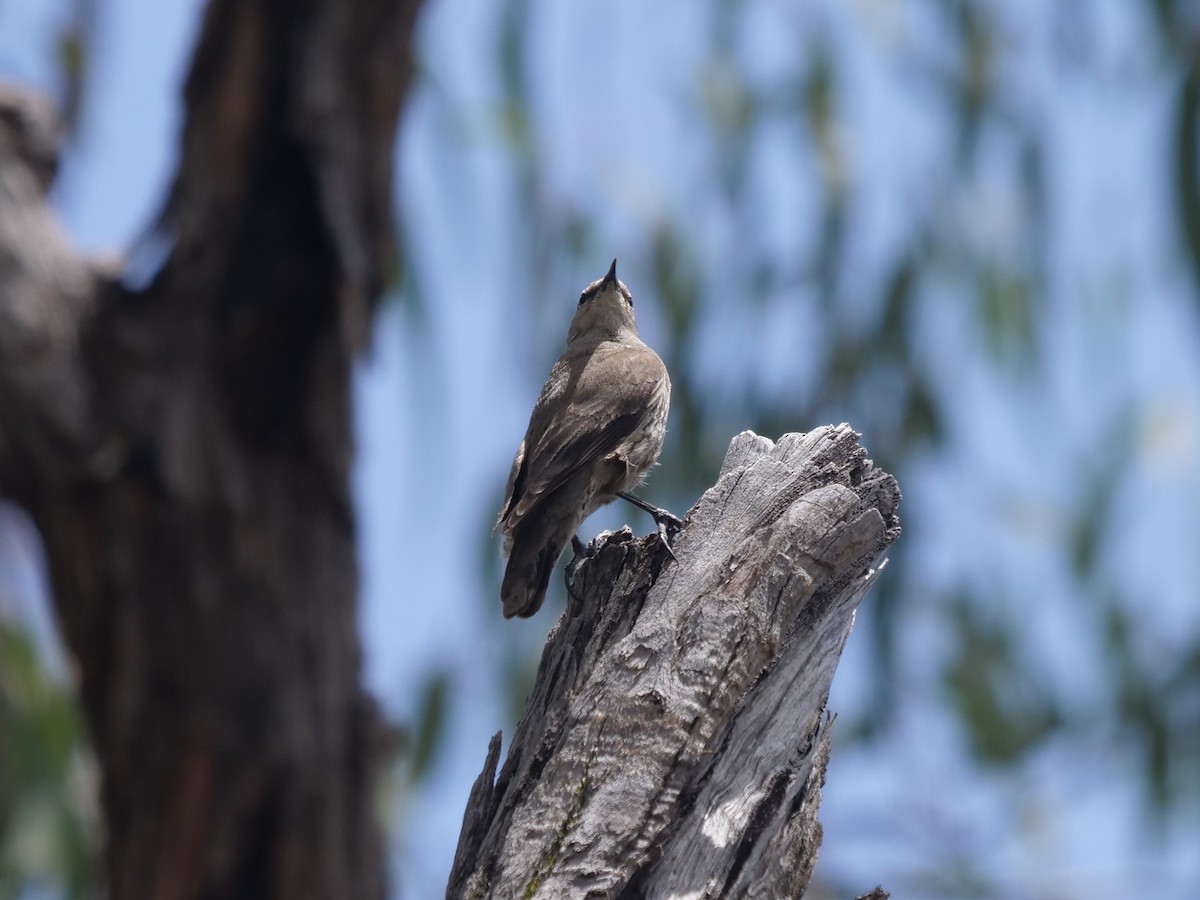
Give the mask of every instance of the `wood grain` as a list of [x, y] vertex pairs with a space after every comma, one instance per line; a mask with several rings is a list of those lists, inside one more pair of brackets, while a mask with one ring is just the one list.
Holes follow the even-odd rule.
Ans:
[[498, 778], [499, 742], [495, 739], [469, 801], [447, 897], [782, 897], [802, 894], [811, 876], [821, 838], [817, 812], [829, 747], [828, 690], [857, 608], [882, 567], [881, 556], [898, 535], [899, 491], [894, 478], [873, 466], [848, 425], [786, 435], [775, 443], [746, 431], [734, 438], [717, 482], [690, 511], [671, 560], [656, 536], [636, 539], [628, 529], [597, 536], [575, 574], [569, 606], [547, 640], [532, 693]]

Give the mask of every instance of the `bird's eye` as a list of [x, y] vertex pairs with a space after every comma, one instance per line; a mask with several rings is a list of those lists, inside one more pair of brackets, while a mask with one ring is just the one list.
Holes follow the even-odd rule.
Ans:
[[586, 293], [581, 293], [578, 304], [581, 307], [587, 298]]

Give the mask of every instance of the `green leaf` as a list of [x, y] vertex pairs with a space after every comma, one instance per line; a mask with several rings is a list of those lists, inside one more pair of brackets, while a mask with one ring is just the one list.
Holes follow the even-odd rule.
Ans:
[[92, 870], [95, 845], [88, 826], [78, 781], [84, 747], [83, 732], [76, 699], [70, 689], [44, 670], [32, 640], [26, 633], [0, 623], [0, 897], [20, 896], [22, 890], [36, 886], [62, 888], [67, 896], [82, 896]]
[[902, 439], [906, 446], [919, 442], [937, 443], [944, 437], [944, 431], [940, 407], [926, 379], [918, 374], [913, 374], [902, 425]]
[[1198, 119], [1200, 115], [1200, 59], [1194, 60], [1180, 86], [1176, 105], [1175, 164], [1176, 195], [1179, 201], [1180, 225], [1189, 264], [1200, 287], [1200, 173], [1200, 148], [1198, 144]]
[[904, 255], [894, 268], [884, 291], [883, 313], [879, 323], [876, 346], [888, 356], [900, 362], [908, 360], [908, 323], [911, 316], [917, 276], [917, 269], [914, 251]]
[[687, 243], [671, 223], [661, 223], [653, 234], [651, 248], [651, 268], [653, 283], [669, 325], [673, 342], [683, 342], [692, 335], [697, 325], [697, 312], [702, 289], [699, 280], [700, 268]]
[[1052, 697], [1035, 675], [1028, 658], [1018, 646], [1010, 625], [998, 619], [985, 617], [971, 600], [960, 596], [953, 607], [958, 642], [957, 653], [944, 671], [943, 680], [977, 756], [983, 762], [998, 766], [1012, 766], [1021, 761], [1061, 724], [1061, 716]]
[[423, 687], [419, 705], [411, 735], [411, 754], [409, 758], [409, 777], [411, 782], [419, 782], [428, 775], [438, 755], [445, 734], [450, 695], [451, 677], [447, 672], [439, 670], [429, 674]]

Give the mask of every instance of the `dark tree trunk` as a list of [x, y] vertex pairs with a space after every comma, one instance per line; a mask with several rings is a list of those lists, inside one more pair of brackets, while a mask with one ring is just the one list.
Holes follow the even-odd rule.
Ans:
[[113, 898], [363, 898], [383, 895], [382, 852], [371, 791], [380, 733], [375, 708], [360, 686], [354, 521], [347, 480], [351, 449], [349, 370], [392, 266], [392, 165], [395, 125], [408, 80], [416, 2], [217, 0], [209, 7], [186, 90], [187, 114], [178, 176], [160, 221], [134, 258], [163, 261], [145, 289], [131, 289], [73, 253], [44, 202], [56, 150], [52, 116], [42, 102], [11, 88], [0, 94], [0, 492], [29, 509], [45, 543], [60, 628], [75, 661], [87, 723], [102, 773], [107, 881]]
[[470, 797], [447, 894], [449, 898], [617, 897], [680, 898], [799, 897], [809, 884], [822, 834], [817, 817], [829, 748], [828, 691], [858, 605], [880, 571], [879, 557], [899, 534], [897, 483], [868, 460], [853, 431], [846, 425], [787, 435], [774, 444], [747, 431], [733, 440], [718, 482], [692, 509], [669, 557], [656, 535], [636, 540], [627, 529], [597, 537], [575, 574], [568, 608], [547, 641], [533, 690], [498, 779], [500, 740], [497, 734]]

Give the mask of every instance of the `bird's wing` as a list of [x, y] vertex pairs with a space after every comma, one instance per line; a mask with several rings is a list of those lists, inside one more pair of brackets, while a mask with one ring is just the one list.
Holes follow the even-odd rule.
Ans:
[[667, 372], [658, 357], [646, 347], [625, 347], [576, 359], [563, 358], [556, 364], [534, 410], [526, 437], [510, 478], [511, 486], [500, 520], [511, 527], [523, 518], [541, 497], [553, 492], [589, 463], [611, 453], [640, 428], [655, 406]]
[[504, 523], [512, 507], [515, 495], [518, 501], [523, 490], [523, 475], [526, 443], [523, 439], [514, 458], [507, 483], [504, 500], [501, 511], [492, 530], [493, 536]]

